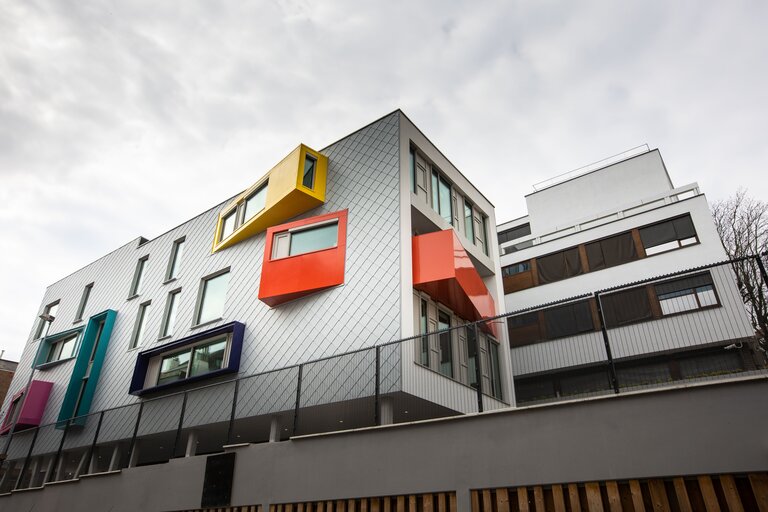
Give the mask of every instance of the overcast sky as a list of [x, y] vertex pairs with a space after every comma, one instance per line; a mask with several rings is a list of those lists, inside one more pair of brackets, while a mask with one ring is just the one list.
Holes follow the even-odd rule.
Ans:
[[768, 67], [768, 2], [676, 2], [346, 1], [328, 2], [290, 1], [22, 1], [0, 0], [0, 325], [0, 347], [7, 358], [18, 359], [37, 313], [46, 286], [136, 237], [154, 237], [247, 187], [300, 142], [319, 149], [399, 106], [495, 205], [499, 222], [525, 214], [524, 196], [534, 183], [644, 143], [660, 149], [676, 186], [698, 181], [711, 200], [726, 197], [742, 186], [758, 199], [768, 199]]

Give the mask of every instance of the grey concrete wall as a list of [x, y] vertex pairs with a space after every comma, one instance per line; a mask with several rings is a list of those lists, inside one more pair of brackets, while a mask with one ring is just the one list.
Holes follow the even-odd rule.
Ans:
[[[516, 409], [436, 421], [296, 439], [287, 442], [244, 446], [237, 449], [232, 505], [307, 501], [456, 490], [461, 510], [469, 510], [468, 489], [477, 488], [664, 476], [765, 471], [768, 467], [768, 378], [757, 378]], [[0, 498], [0, 510], [175, 510], [199, 507], [204, 457], [175, 460], [166, 465], [129, 469], [117, 475], [87, 478], [78, 483], [56, 485]]]

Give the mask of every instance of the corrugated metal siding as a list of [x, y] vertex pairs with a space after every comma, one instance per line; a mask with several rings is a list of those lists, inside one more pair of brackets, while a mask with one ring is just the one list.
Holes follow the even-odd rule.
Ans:
[[[399, 338], [400, 334], [399, 157], [399, 112], [394, 113], [324, 149], [329, 161], [326, 204], [303, 215], [307, 217], [349, 208], [345, 285], [272, 309], [257, 299], [265, 239], [264, 233], [212, 255], [210, 251], [217, 215], [226, 202], [141, 246], [135, 241], [48, 287], [40, 309], [57, 298], [62, 300], [51, 334], [71, 328], [85, 283], [95, 282], [84, 318], [109, 308], [119, 311], [91, 411], [137, 402], [127, 391], [138, 351], [128, 349], [139, 305], [151, 299], [146, 328], [147, 338], [140, 350], [188, 336], [197, 330], [190, 330], [201, 277], [230, 266], [231, 274], [222, 320], [202, 329], [236, 320], [247, 324], [239, 375], [253, 374]], [[55, 421], [74, 362], [67, 362], [48, 370], [36, 372], [35, 378], [55, 382], [43, 422]], [[182, 287], [173, 338], [157, 342], [168, 291]], [[173, 242], [184, 235], [186, 241], [178, 279], [163, 285]], [[9, 397], [25, 384], [37, 343], [30, 343], [22, 357]], [[145, 269], [141, 296], [127, 301], [137, 259], [150, 255]], [[392, 379], [400, 380], [396, 369], [387, 375], [389, 389], [397, 388]], [[205, 421], [195, 413], [189, 422]], [[243, 405], [239, 413], [251, 408]]]

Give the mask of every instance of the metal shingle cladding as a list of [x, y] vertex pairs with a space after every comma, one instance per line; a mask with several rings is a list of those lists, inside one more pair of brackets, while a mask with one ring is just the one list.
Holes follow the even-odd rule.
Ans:
[[[256, 298], [266, 237], [263, 233], [216, 253], [209, 252], [218, 214], [228, 200], [140, 247], [137, 239], [48, 287], [40, 308], [57, 299], [62, 299], [57, 318], [51, 329], [51, 334], [71, 328], [84, 285], [95, 282], [84, 317], [112, 308], [118, 313], [91, 412], [139, 401], [128, 392], [137, 352], [128, 349], [139, 305], [151, 299], [145, 340], [139, 350], [173, 341], [199, 331], [190, 329], [201, 277], [231, 266], [231, 276], [222, 320], [200, 329], [206, 329], [235, 320], [246, 324], [240, 377], [400, 338], [400, 311], [399, 124], [400, 112], [395, 112], [337, 142], [322, 151], [329, 157], [326, 204], [303, 215], [312, 216], [349, 208], [345, 285], [271, 309]], [[55, 382], [43, 422], [56, 421], [73, 363], [68, 362], [35, 374], [35, 378]], [[182, 290], [173, 338], [158, 342], [167, 293], [181, 286]], [[163, 285], [173, 242], [183, 236], [187, 237], [178, 280]], [[28, 343], [8, 397], [24, 386], [37, 342]], [[127, 300], [137, 259], [148, 254], [141, 296]], [[190, 421], [194, 423], [213, 413], [198, 403]], [[386, 373], [392, 390], [399, 378], [399, 364]], [[210, 393], [212, 406], [219, 398], [217, 393]], [[250, 408], [245, 400], [238, 414]], [[292, 388], [292, 382], [276, 386]]]

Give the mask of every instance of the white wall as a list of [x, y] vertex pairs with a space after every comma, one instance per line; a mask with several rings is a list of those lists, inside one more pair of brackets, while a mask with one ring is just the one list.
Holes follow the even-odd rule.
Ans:
[[654, 150], [643, 154], [549, 187], [525, 196], [533, 234], [556, 230], [559, 226], [570, 225], [575, 220], [595, 214], [601, 211], [616, 209], [626, 204], [673, 188], [658, 150]]

